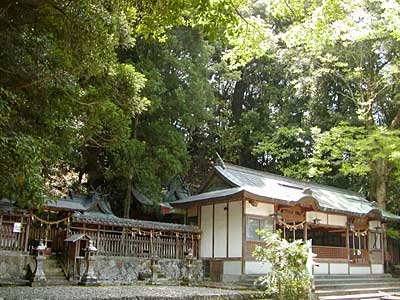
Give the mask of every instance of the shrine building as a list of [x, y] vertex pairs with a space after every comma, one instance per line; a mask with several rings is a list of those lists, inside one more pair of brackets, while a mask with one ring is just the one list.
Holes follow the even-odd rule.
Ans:
[[307, 240], [312, 238], [313, 252], [317, 254], [318, 268], [314, 267], [313, 274], [377, 274], [384, 273], [385, 265], [395, 258], [394, 250], [387, 246], [383, 230], [388, 222], [400, 221], [400, 217], [379, 208], [359, 194], [348, 190], [296, 180], [227, 163], [221, 162], [214, 169], [199, 194], [170, 203], [175, 207], [185, 209], [187, 223], [200, 226], [201, 232], [199, 255], [206, 267], [205, 275], [209, 274], [213, 280], [236, 281], [248, 274], [264, 274], [270, 272], [270, 267], [256, 260], [252, 253], [256, 246], [265, 244], [257, 234], [255, 229], [266, 229], [272, 231], [280, 229], [282, 236], [289, 240], [300, 239]]

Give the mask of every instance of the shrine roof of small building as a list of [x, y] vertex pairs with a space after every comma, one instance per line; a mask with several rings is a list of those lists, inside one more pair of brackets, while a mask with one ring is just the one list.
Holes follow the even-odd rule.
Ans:
[[113, 214], [106, 214], [99, 212], [85, 212], [83, 213], [77, 212], [73, 214], [73, 221], [88, 224], [98, 224], [110, 226], [116, 226], [148, 230], [171, 231], [177, 232], [196, 233], [201, 232], [197, 226], [186, 225], [171, 223], [158, 222], [142, 220], [130, 219], [119, 218]]
[[214, 167], [215, 173], [228, 184], [226, 188], [205, 192], [171, 203], [173, 206], [184, 206], [194, 202], [208, 201], [214, 199], [222, 199], [235, 197], [235, 195], [245, 194], [251, 197], [252, 195], [270, 202], [291, 205], [301, 204], [305, 200], [313, 201], [318, 210], [328, 212], [359, 216], [366, 216], [376, 214], [383, 219], [400, 221], [400, 217], [378, 208], [372, 203], [356, 192], [324, 185], [306, 182], [266, 172], [251, 169], [227, 163], [222, 163]]
[[99, 193], [94, 192], [89, 195], [88, 196], [71, 192], [67, 196], [63, 198], [55, 199], [48, 198], [45, 205], [46, 209], [61, 210], [74, 211], [78, 211], [82, 212], [91, 210], [97, 206], [99, 210], [103, 211], [105, 213], [112, 213], [111, 207], [105, 197]]

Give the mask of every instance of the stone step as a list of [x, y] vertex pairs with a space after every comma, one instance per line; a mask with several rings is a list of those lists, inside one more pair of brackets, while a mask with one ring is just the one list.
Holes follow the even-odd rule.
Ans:
[[370, 288], [375, 288], [379, 289], [385, 287], [398, 287], [400, 286], [400, 282], [398, 281], [394, 281], [389, 282], [377, 282], [361, 283], [363, 282], [357, 283], [348, 283], [346, 282], [334, 284], [322, 284], [316, 285], [316, 289], [319, 291], [326, 290], [340, 290], [357, 289], [362, 290]]
[[335, 285], [333, 284], [350, 283], [356, 283], [354, 284], [361, 283], [367, 283], [390, 282], [399, 282], [400, 284], [400, 278], [348, 278], [346, 279], [319, 279], [315, 280], [315, 286], [319, 285], [330, 284]]
[[46, 259], [48, 260], [44, 260], [43, 265], [47, 267], [55, 267], [59, 266], [59, 263], [57, 259]]
[[44, 272], [47, 274], [52, 274], [63, 273], [63, 269], [60, 267], [56, 268], [54, 268], [48, 269], [49, 268], [44, 268]]
[[342, 274], [332, 275], [316, 275], [314, 276], [315, 280], [324, 279], [349, 279], [354, 278], [370, 279], [385, 278], [392, 278], [392, 274], [388, 274], [384, 273], [386, 274], [352, 274], [350, 275], [346, 274], [340, 275]]
[[46, 279], [49, 280], [66, 280], [66, 278], [64, 274], [59, 274], [47, 275], [46, 273]]
[[30, 284], [29, 280], [23, 279], [16, 279], [10, 280], [4, 279], [0, 279], [0, 287], [5, 286], [26, 286]]
[[72, 285], [72, 283], [68, 281], [68, 280], [64, 278], [65, 279], [57, 279], [47, 280], [46, 285], [49, 286], [63, 286]]
[[337, 296], [364, 294], [372, 294], [382, 292], [387, 293], [400, 292], [400, 285], [395, 286], [386, 287], [364, 288], [360, 289], [356, 288], [341, 289], [321, 290], [316, 290], [316, 295], [317, 295], [321, 298], [321, 297], [332, 296]]
[[319, 300], [361, 300], [365, 299], [374, 300], [379, 300], [388, 295], [387, 293], [381, 293], [377, 292], [379, 293], [367, 293], [359, 294], [345, 295], [327, 296], [319, 297]]

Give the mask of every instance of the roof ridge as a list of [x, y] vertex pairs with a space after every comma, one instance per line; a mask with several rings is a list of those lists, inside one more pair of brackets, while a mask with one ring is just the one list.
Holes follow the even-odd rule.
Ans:
[[230, 168], [234, 168], [238, 169], [243, 172], [254, 175], [257, 174], [265, 177], [268, 176], [272, 177], [293, 183], [299, 185], [303, 185], [307, 187], [315, 187], [338, 192], [344, 194], [351, 194], [360, 198], [364, 202], [371, 203], [361, 195], [359, 193], [346, 189], [325, 185], [312, 182], [308, 182], [280, 175], [265, 171], [257, 170], [225, 162], [225, 170]]

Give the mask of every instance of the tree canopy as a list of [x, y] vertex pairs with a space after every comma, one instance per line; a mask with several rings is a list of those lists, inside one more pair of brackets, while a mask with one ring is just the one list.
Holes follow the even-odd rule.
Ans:
[[162, 199], [165, 188], [176, 174], [183, 175], [195, 191], [206, 175], [217, 151], [227, 160], [249, 167], [351, 189], [365, 194], [370, 200], [395, 211], [399, 209], [397, 184], [400, 179], [398, 161], [400, 113], [399, 91], [400, 5], [392, 0], [360, 0], [351, 2], [342, 0], [310, 1], [191, 0], [186, 1], [99, 1], [30, 0], [26, 1], [5, 1], [0, 4], [0, 36], [3, 42], [0, 53], [0, 195], [14, 199], [24, 207], [40, 207], [44, 195], [61, 193], [70, 188], [85, 191], [101, 186], [125, 216], [129, 216], [130, 192], [132, 186], [156, 201]]

